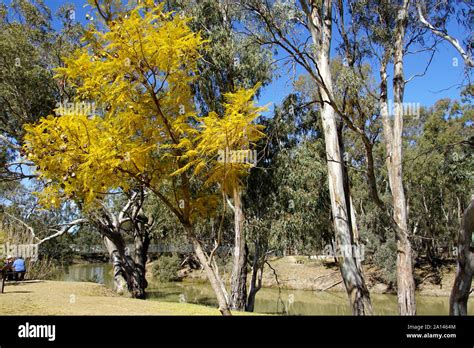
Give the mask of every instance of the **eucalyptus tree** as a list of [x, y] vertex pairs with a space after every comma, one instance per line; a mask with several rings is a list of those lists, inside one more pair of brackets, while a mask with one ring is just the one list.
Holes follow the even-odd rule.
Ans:
[[252, 256], [251, 278], [247, 303], [247, 310], [252, 310], [255, 302], [255, 294], [261, 287], [263, 269], [268, 266], [268, 256], [276, 254], [314, 254], [324, 249], [331, 241], [333, 237], [331, 225], [329, 192], [327, 188], [327, 177], [323, 134], [318, 112], [307, 103], [300, 94], [291, 94], [285, 98], [283, 102], [275, 108], [272, 117], [262, 120], [267, 136], [259, 142], [257, 150], [260, 154], [257, 166], [260, 170], [252, 172], [248, 179], [248, 189], [244, 197], [247, 213], [246, 227], [250, 243], [249, 251]]
[[[425, 74], [435, 53], [436, 46], [440, 40], [435, 38], [434, 43], [430, 44], [427, 28], [419, 22], [420, 2], [403, 1], [398, 3], [378, 1], [354, 1], [349, 3], [348, 11], [342, 10], [343, 2], [340, 1], [338, 26], [342, 39], [341, 49], [348, 65], [362, 77], [361, 68], [367, 62], [379, 65], [380, 87], [365, 86], [365, 90], [372, 94], [379, 107], [371, 111], [375, 115], [380, 115], [382, 119], [386, 164], [391, 194], [391, 203], [379, 198], [376, 182], [367, 165], [369, 188], [369, 192], [375, 203], [383, 210], [391, 212], [391, 217], [387, 222], [395, 232], [397, 243], [397, 285], [400, 314], [416, 314], [415, 297], [415, 284], [413, 278], [413, 270], [412, 239], [416, 237], [419, 219], [417, 215], [412, 222], [408, 220], [408, 206], [405, 191], [407, 184], [406, 179], [411, 180], [412, 172], [404, 175], [402, 168], [410, 159], [404, 157], [404, 151], [412, 151], [411, 147], [406, 145], [407, 125], [421, 127], [419, 110], [408, 110], [404, 104], [404, 87], [408, 82]], [[431, 51], [430, 57], [426, 66], [420, 66], [420, 72], [407, 79], [404, 76], [404, 57], [417, 51]], [[426, 11], [438, 18], [437, 24], [445, 26], [448, 18], [439, 18], [431, 11], [437, 6], [448, 13], [453, 12], [453, 7], [445, 3], [426, 2]], [[393, 63], [393, 105], [389, 100], [389, 78], [388, 69]], [[417, 202], [418, 187], [410, 197], [410, 202]], [[367, 164], [373, 149], [366, 147]], [[350, 17], [350, 25], [345, 25], [344, 16]], [[361, 114], [363, 109], [357, 108], [357, 114]], [[392, 114], [390, 105], [394, 106]], [[356, 92], [355, 103], [358, 100]]]
[[[3, 201], [13, 205], [12, 196], [19, 193], [31, 196], [31, 190], [24, 187], [20, 180], [28, 178], [30, 187], [37, 186], [36, 177], [32, 172], [31, 165], [22, 155], [21, 147], [23, 143], [24, 132], [23, 125], [30, 122], [35, 122], [42, 116], [52, 113], [57, 103], [71, 91], [62, 85], [54, 82], [52, 68], [62, 66], [61, 54], [69, 52], [79, 45], [79, 35], [83, 27], [68, 15], [74, 8], [69, 5], [61, 6], [55, 14], [41, 1], [17, 0], [0, 4], [0, 166], [1, 196]], [[45, 215], [43, 223], [50, 222], [52, 226], [59, 222], [50, 215]], [[62, 24], [62, 29], [56, 31], [52, 25], [55, 20]], [[16, 211], [16, 218], [22, 220], [27, 213]], [[38, 213], [30, 206], [28, 211]], [[30, 201], [35, 201], [34, 197], [29, 197]], [[38, 231], [38, 235], [44, 235]]]
[[[71, 91], [53, 80], [53, 73], [52, 68], [62, 65], [61, 55], [69, 52], [79, 45], [79, 36], [83, 27], [67, 15], [75, 10], [69, 5], [61, 6], [54, 16], [43, 1], [20, 1], [11, 1], [10, 5], [0, 4], [0, 140], [2, 157], [7, 156], [8, 160], [2, 162], [2, 179], [14, 180], [24, 177], [29, 177], [24, 164], [18, 161], [18, 153], [20, 149], [24, 132], [22, 124], [32, 122], [52, 112], [56, 104], [66, 98]], [[52, 27], [53, 20], [58, 20], [62, 25], [62, 29], [57, 31]]]
[[[402, 315], [412, 315], [416, 314], [415, 293], [415, 285], [413, 277], [413, 262], [412, 247], [409, 238], [407, 205], [403, 181], [403, 125], [404, 117], [417, 115], [408, 115], [404, 106], [404, 88], [406, 83], [417, 77], [424, 75], [434, 55], [436, 42], [430, 47], [423, 46], [424, 50], [431, 50], [431, 56], [424, 71], [407, 79], [404, 76], [404, 56], [409, 53], [409, 49], [417, 44], [424, 44], [423, 40], [425, 32], [418, 24], [413, 14], [413, 4], [407, 0], [398, 3], [379, 1], [354, 1], [349, 4], [349, 13], [353, 24], [346, 31], [343, 17], [344, 11], [340, 10], [341, 21], [340, 26], [343, 39], [343, 52], [349, 57], [351, 62], [356, 62], [355, 71], [360, 70], [361, 62], [367, 61], [375, 61], [379, 68], [380, 87], [372, 90], [368, 89], [369, 93], [373, 93], [379, 107], [372, 112], [379, 114], [381, 118], [385, 150], [386, 165], [391, 195], [391, 203], [388, 210], [383, 208], [388, 205], [377, 197], [376, 183], [373, 175], [368, 176], [370, 192], [378, 206], [384, 210], [392, 212], [389, 223], [395, 232], [397, 243], [397, 285], [399, 310]], [[387, 69], [393, 63], [393, 104], [389, 102], [388, 74]], [[371, 149], [366, 147], [366, 153], [371, 155]]]
[[209, 41], [202, 53], [202, 58], [198, 63], [197, 69], [202, 78], [194, 83], [193, 88], [202, 114], [212, 111], [222, 113], [224, 109], [224, 93], [234, 92], [239, 88], [252, 88], [259, 82], [261, 87], [257, 90], [257, 97], [261, 88], [265, 87], [273, 78], [273, 63], [271, 51], [267, 48], [263, 48], [242, 32], [239, 23], [245, 18], [246, 14], [242, 12], [238, 2], [231, 0], [207, 0], [199, 1], [195, 0], [187, 1], [175, 0], [166, 2], [168, 10], [176, 11], [176, 15], [190, 17], [189, 25], [195, 31], [199, 31], [203, 37]]
[[[471, 67], [474, 67], [474, 61], [472, 57], [473, 38], [472, 33], [472, 17], [473, 13], [471, 1], [443, 2], [437, 2], [416, 0], [416, 5], [419, 20], [423, 26], [429, 29], [431, 33], [441, 38], [453, 46], [461, 56], [464, 62], [469, 77]], [[450, 299], [450, 314], [455, 315], [467, 315], [467, 302], [469, 298], [470, 291], [470, 285], [472, 281], [472, 273], [470, 258], [472, 258], [471, 248], [472, 242], [472, 235], [468, 232], [473, 229], [473, 212], [472, 203], [466, 208], [463, 218], [459, 218], [461, 225], [459, 229], [457, 251], [458, 255], [456, 276]], [[454, 17], [460, 27], [467, 29], [468, 36], [461, 42], [448, 31], [447, 25]], [[466, 90], [469, 94], [471, 87], [470, 82]], [[457, 63], [457, 58], [453, 58], [453, 65]], [[458, 211], [462, 205], [458, 203]]]
[[[343, 161], [343, 146], [340, 135], [339, 127], [340, 123], [338, 118], [345, 113], [335, 101], [330, 67], [333, 15], [333, 1], [309, 1], [303, 0], [296, 3], [292, 1], [280, 1], [264, 2], [248, 0], [242, 2], [242, 6], [251, 16], [251, 20], [246, 22], [246, 30], [248, 34], [261, 44], [277, 47], [295, 64], [299, 64], [312, 78], [318, 89], [322, 123], [322, 128], [324, 132], [327, 160], [329, 189], [336, 243], [342, 247], [352, 247], [354, 243], [354, 233], [351, 214], [350, 193]], [[354, 255], [343, 255], [340, 259], [340, 269], [349, 298], [353, 314], [360, 315], [373, 313], [369, 294], [360, 265]]]
[[[386, 85], [387, 77], [386, 66], [383, 62], [381, 69], [381, 111], [386, 147], [388, 173], [393, 203], [393, 217], [397, 227], [396, 231], [397, 243], [397, 292], [399, 311], [401, 315], [416, 315], [415, 284], [413, 276], [413, 259], [411, 243], [408, 237], [408, 214], [403, 181], [402, 167], [403, 155], [402, 151], [403, 117], [403, 103], [405, 82], [403, 61], [405, 46], [405, 36], [408, 20], [409, 0], [404, 0], [402, 4], [397, 8], [394, 32], [393, 61], [393, 99], [395, 107], [393, 125], [390, 119], [387, 100], [388, 92]], [[392, 51], [386, 47], [386, 52]]]
[[[413, 248], [421, 255], [425, 254], [427, 260], [435, 271], [440, 265], [440, 260], [443, 254], [451, 256], [454, 248], [462, 214], [469, 203], [472, 178], [470, 171], [473, 165], [469, 147], [469, 121], [472, 117], [472, 109], [471, 105], [445, 98], [438, 101], [432, 107], [421, 110], [419, 118], [406, 121], [404, 132], [405, 136], [404, 147], [406, 172], [404, 176], [406, 188], [409, 193], [410, 207], [410, 228], [412, 232]], [[429, 173], [423, 168], [430, 168]]]

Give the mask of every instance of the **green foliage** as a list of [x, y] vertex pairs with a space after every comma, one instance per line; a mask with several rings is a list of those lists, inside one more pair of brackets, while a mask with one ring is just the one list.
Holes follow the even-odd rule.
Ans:
[[373, 254], [372, 259], [374, 263], [380, 271], [382, 280], [387, 284], [391, 286], [395, 286], [397, 282], [396, 261], [397, 256], [396, 249], [396, 243], [394, 238], [392, 238], [383, 243], [378, 243], [378, 245], [372, 245], [373, 248], [372, 251]]
[[91, 247], [102, 244], [102, 238], [95, 228], [89, 225], [82, 225], [80, 229], [71, 235], [71, 242], [73, 245], [85, 248]]
[[[51, 230], [51, 227], [62, 223], [66, 220], [77, 218], [75, 209], [69, 204], [65, 204], [61, 209], [45, 210], [40, 210], [37, 205], [37, 201], [32, 193], [36, 186], [26, 187], [22, 185], [7, 185], [13, 189], [3, 195], [8, 202], [8, 205], [3, 206], [0, 215], [2, 222], [0, 226], [1, 231], [4, 235], [4, 241], [13, 244], [33, 244], [55, 232]], [[69, 264], [72, 260], [73, 255], [71, 247], [72, 239], [71, 234], [67, 233], [60, 237], [51, 239], [41, 244], [38, 251], [40, 259], [44, 257], [59, 264]], [[32, 235], [33, 230], [35, 237]]]
[[[324, 153], [324, 145], [316, 118], [316, 113], [305, 105], [297, 95], [291, 95], [283, 101], [283, 106], [276, 108], [273, 118], [264, 121], [268, 138], [260, 143], [262, 154], [256, 171], [251, 174], [248, 181], [249, 189], [245, 198], [245, 205], [249, 219], [247, 224], [251, 240], [267, 238], [268, 248], [293, 253], [313, 253], [324, 248], [324, 244], [331, 240], [331, 224], [329, 210], [329, 197], [327, 187], [327, 174]], [[258, 232], [254, 224], [262, 229]]]
[[[72, 51], [79, 43], [79, 34], [83, 28], [79, 23], [66, 20], [65, 13], [73, 8], [70, 4], [60, 7], [54, 16], [43, 1], [16, 0], [0, 6], [0, 60], [1, 64], [0, 75], [0, 178], [10, 181], [21, 179], [26, 175], [32, 177], [26, 166], [12, 165], [11, 162], [18, 162], [19, 148], [23, 142], [24, 130], [22, 126], [26, 123], [36, 122], [39, 118], [52, 113], [56, 102], [68, 99], [72, 91], [63, 82], [57, 83], [53, 80], [53, 69], [63, 64], [60, 57]], [[53, 29], [53, 22], [62, 24], [61, 29]]]
[[[59, 57], [68, 53], [78, 42], [78, 37], [81, 27], [78, 23], [70, 23], [60, 31], [53, 30], [52, 25], [53, 17], [50, 11], [42, 2], [23, 1], [12, 1], [10, 6], [2, 5], [2, 16], [0, 16], [0, 60], [2, 64], [0, 71], [0, 133], [15, 138], [20, 141], [23, 134], [22, 124], [36, 121], [42, 116], [50, 114], [59, 98], [70, 91], [53, 82], [51, 69], [58, 66], [62, 63]], [[64, 13], [69, 7], [61, 7], [55, 19], [64, 20]]]
[[201, 32], [204, 38], [210, 41], [207, 48], [202, 54], [203, 59], [198, 62], [198, 71], [201, 78], [195, 81], [194, 89], [202, 114], [214, 111], [220, 114], [224, 112], [225, 93], [234, 92], [240, 88], [252, 88], [259, 83], [264, 86], [270, 82], [273, 72], [271, 51], [237, 29], [246, 13], [240, 7], [239, 2], [227, 1], [223, 3], [213, 0], [177, 0], [174, 5], [178, 13], [187, 15], [192, 18], [189, 24], [193, 30]]
[[72, 263], [74, 254], [71, 246], [72, 236], [68, 233], [58, 238], [54, 238], [45, 242], [41, 245], [39, 249], [39, 253], [41, 257], [45, 257], [55, 262], [59, 265], [68, 265]]
[[433, 107], [423, 112], [421, 122], [416, 120], [412, 123], [407, 125], [406, 160], [405, 181], [407, 185], [410, 202], [411, 228], [416, 231], [418, 236], [413, 242], [421, 255], [426, 256], [430, 261], [441, 256], [438, 251], [439, 247], [446, 256], [452, 256], [451, 252], [456, 242], [456, 238], [459, 227], [459, 217], [470, 202], [471, 189], [474, 185], [474, 157], [469, 142], [472, 135], [472, 128], [471, 121], [473, 116], [472, 105], [464, 104], [446, 99], [441, 99]]
[[180, 267], [180, 258], [176, 255], [169, 256], [161, 255], [158, 259], [153, 266], [152, 271], [153, 277], [161, 282], [169, 282], [178, 280], [177, 272], [179, 271]]
[[[168, 1], [152, 7], [152, 1], [142, 1], [137, 8], [124, 7], [121, 1], [102, 1], [103, 9], [110, 19], [90, 26], [79, 49], [78, 38], [83, 28], [65, 18], [69, 5], [58, 10], [64, 28], [58, 33], [52, 29], [52, 14], [41, 2], [15, 1], [13, 7], [0, 6], [0, 132], [15, 144], [24, 145], [23, 126], [26, 122], [28, 159], [36, 163], [45, 185], [39, 187], [46, 207], [61, 209], [29, 213], [37, 203], [28, 190], [16, 183], [0, 182], [1, 197], [10, 203], [5, 209], [34, 227], [38, 237], [48, 235], [48, 224], [61, 222], [75, 215], [60, 205], [72, 199], [80, 210], [106, 201], [117, 210], [124, 201], [108, 198], [140, 184], [151, 190], [142, 209], [157, 216], [153, 233], [155, 240], [176, 245], [186, 245], [180, 222], [191, 223], [205, 247], [212, 247], [223, 214], [223, 244], [232, 242], [232, 214], [220, 200], [219, 190], [229, 194], [236, 185], [243, 190], [245, 224], [250, 251], [257, 242], [262, 249], [307, 254], [320, 251], [333, 237], [327, 176], [327, 161], [319, 115], [319, 98], [313, 77], [300, 76], [295, 83], [295, 94], [287, 97], [268, 119], [257, 119], [263, 109], [254, 105], [261, 86], [269, 83], [273, 75], [271, 51], [259, 42], [276, 40], [260, 26], [236, 1]], [[459, 216], [469, 200], [473, 183], [474, 160], [472, 152], [472, 88], [469, 84], [462, 93], [462, 102], [443, 99], [430, 108], [422, 109], [420, 118], [405, 118], [404, 123], [404, 182], [409, 210], [410, 238], [417, 258], [450, 257], [459, 225]], [[364, 59], [373, 56], [373, 44], [381, 48], [392, 45], [397, 3], [364, 0], [352, 3], [351, 12], [354, 32], [347, 31], [355, 51], [362, 53], [354, 68], [338, 56], [331, 63], [334, 102], [339, 105], [346, 103], [346, 125], [342, 129], [351, 189], [361, 241], [366, 247], [366, 260], [379, 267], [384, 282], [395, 285], [396, 242], [386, 211], [380, 211], [368, 194], [366, 171], [366, 150], [360, 136], [347, 127], [347, 119], [365, 135], [373, 148], [377, 192], [390, 214], [392, 209], [385, 163], [386, 158], [378, 110], [378, 83], [372, 78], [376, 69]], [[304, 43], [297, 23], [304, 19], [297, 4], [290, 1], [270, 1], [269, 11], [261, 1], [245, 0], [259, 9], [286, 34], [304, 47], [304, 57], [314, 57], [313, 45]], [[101, 242], [94, 230], [84, 228], [79, 234], [47, 242], [39, 249], [48, 259], [45, 264], [71, 261], [70, 243], [95, 245]], [[98, 111], [92, 118], [85, 114], [59, 115], [53, 104], [73, 96], [75, 101], [97, 102]], [[249, 149], [257, 146], [258, 167], [219, 161], [219, 151]], [[462, 25], [466, 23], [466, 12], [455, 10], [448, 3], [440, 5], [440, 14], [434, 13], [435, 2], [429, 1], [425, 10], [436, 27], [445, 28], [448, 16], [459, 14]], [[179, 257], [161, 256], [153, 270], [154, 276], [162, 281], [174, 280], [179, 266]], [[16, 232], [26, 239], [24, 228], [2, 216], [5, 229], [0, 231], [0, 243]], [[0, 166], [17, 158], [17, 150], [6, 146], [6, 139], [1, 139]], [[410, 19], [406, 37], [415, 41], [422, 39], [417, 22]], [[371, 42], [358, 36], [367, 29]], [[38, 272], [48, 276], [44, 267], [38, 264]], [[238, 32], [255, 29], [251, 36]], [[57, 67], [57, 77], [53, 79], [52, 69]]]

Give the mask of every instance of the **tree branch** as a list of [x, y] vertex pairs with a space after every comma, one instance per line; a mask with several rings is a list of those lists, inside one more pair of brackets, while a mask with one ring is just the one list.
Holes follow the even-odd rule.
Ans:
[[420, 2], [418, 1], [417, 5], [418, 13], [420, 21], [423, 25], [429, 29], [436, 35], [447, 41], [459, 52], [463, 59], [466, 65], [471, 68], [474, 67], [474, 61], [462, 47], [457, 39], [451, 36], [445, 31], [440, 30], [436, 28], [430, 23], [428, 21], [424, 16], [422, 11]]

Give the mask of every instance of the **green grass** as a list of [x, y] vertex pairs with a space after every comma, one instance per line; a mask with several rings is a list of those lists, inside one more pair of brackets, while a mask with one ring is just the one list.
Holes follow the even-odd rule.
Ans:
[[[218, 309], [197, 304], [165, 302], [133, 299], [119, 296], [102, 285], [84, 282], [36, 281], [28, 281], [5, 285], [5, 294], [0, 294], [0, 315], [207, 315], [221, 315]], [[244, 313], [236, 312], [235, 315], [252, 315], [252, 313]]]

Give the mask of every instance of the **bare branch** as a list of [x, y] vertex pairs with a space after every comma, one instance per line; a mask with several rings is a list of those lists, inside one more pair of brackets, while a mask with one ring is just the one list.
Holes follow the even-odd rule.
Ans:
[[132, 196], [129, 198], [127, 202], [122, 209], [119, 214], [118, 219], [119, 224], [121, 224], [123, 222], [124, 218], [124, 216], [128, 211], [132, 205], [135, 201], [138, 195], [138, 192], [133, 192]]
[[28, 229], [34, 239], [36, 239], [38, 242], [34, 244], [39, 245], [47, 241], [62, 235], [67, 232], [73, 227], [81, 224], [88, 221], [83, 218], [74, 220], [68, 223], [60, 224], [50, 228], [50, 230], [55, 232], [55, 233], [46, 237], [42, 239], [36, 236], [34, 228], [22, 220], [11, 214], [7, 212], [3, 213], [16, 221], [20, 223]]
[[5, 212], [3, 213], [16, 221], [20, 223], [28, 229], [33, 237], [34, 238], [40, 241], [41, 239], [37, 237], [34, 231], [34, 228], [32, 227], [22, 220], [7, 212]]
[[417, 77], [421, 77], [425, 75], [429, 67], [430, 66], [434, 56], [435, 52], [435, 50], [433, 50], [429, 60], [423, 72], [424, 73], [415, 74], [409, 78], [410, 79], [405, 80], [405, 84], [409, 82], [415, 78]]
[[87, 222], [87, 220], [82, 218], [81, 219], [77, 219], [70, 222], [66, 224], [61, 225], [59, 225], [63, 227], [59, 230], [53, 229], [52, 230], [57, 232], [40, 240], [36, 245], [39, 245], [47, 241], [60, 236], [64, 234], [70, 230], [72, 228], [83, 223]]
[[0, 140], [1, 140], [8, 144], [8, 146], [12, 148], [12, 149], [19, 150], [21, 149], [21, 146], [15, 144], [11, 141], [5, 136], [1, 134], [0, 135]]
[[420, 2], [418, 1], [417, 6], [419, 18], [421, 23], [429, 29], [436, 35], [447, 41], [459, 52], [463, 59], [466, 65], [471, 68], [474, 67], [474, 61], [462, 47], [458, 40], [450, 35], [445, 31], [440, 30], [436, 28], [430, 23], [428, 21], [424, 16], [422, 11]]

